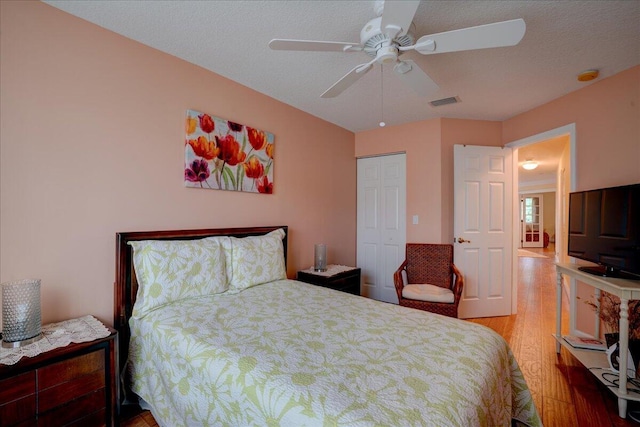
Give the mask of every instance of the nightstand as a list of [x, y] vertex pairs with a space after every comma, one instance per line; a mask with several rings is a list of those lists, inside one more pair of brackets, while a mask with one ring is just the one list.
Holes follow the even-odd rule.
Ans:
[[304, 282], [329, 288], [345, 292], [356, 295], [360, 295], [361, 273], [361, 269], [359, 268], [337, 265], [328, 265], [326, 272], [317, 272], [312, 269], [297, 271], [297, 280]]
[[112, 426], [117, 425], [118, 385], [117, 376], [118, 368], [117, 331], [109, 329], [110, 335], [90, 342], [74, 343], [42, 353], [33, 357], [24, 357], [14, 365], [0, 365], [0, 426], [44, 425]]

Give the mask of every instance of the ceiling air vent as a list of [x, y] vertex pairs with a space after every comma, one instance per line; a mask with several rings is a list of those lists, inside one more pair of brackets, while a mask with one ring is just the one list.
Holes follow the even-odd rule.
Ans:
[[455, 96], [456, 97], [442, 98], [444, 99], [435, 100], [428, 103], [433, 107], [437, 107], [460, 102], [460, 101], [459, 97]]

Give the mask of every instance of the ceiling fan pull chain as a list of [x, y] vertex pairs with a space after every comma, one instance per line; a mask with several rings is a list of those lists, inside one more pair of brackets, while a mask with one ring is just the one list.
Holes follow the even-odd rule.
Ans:
[[380, 90], [381, 96], [381, 121], [379, 124], [380, 127], [384, 127], [386, 124], [384, 121], [384, 102], [383, 81], [383, 69], [384, 69], [382, 64], [380, 64], [381, 85], [381, 92]]

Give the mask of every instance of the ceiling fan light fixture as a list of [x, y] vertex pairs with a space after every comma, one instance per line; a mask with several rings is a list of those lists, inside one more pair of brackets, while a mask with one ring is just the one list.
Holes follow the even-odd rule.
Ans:
[[529, 159], [522, 164], [522, 168], [526, 170], [533, 170], [537, 168], [539, 164], [538, 162], [534, 161]]
[[378, 51], [376, 55], [376, 61], [380, 64], [386, 64], [391, 63], [396, 61], [398, 56], [398, 50], [393, 46], [384, 46], [386, 47], [381, 47]]

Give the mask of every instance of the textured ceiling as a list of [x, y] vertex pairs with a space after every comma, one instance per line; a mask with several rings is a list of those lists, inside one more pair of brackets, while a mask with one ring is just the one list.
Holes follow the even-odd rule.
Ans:
[[[375, 16], [373, 1], [141, 1], [65, 0], [46, 3], [120, 34], [210, 70], [302, 110], [354, 132], [375, 128], [383, 115], [388, 126], [439, 117], [502, 121], [590, 84], [577, 82], [578, 72], [592, 68], [599, 69], [601, 79], [640, 64], [640, 0], [612, 1], [422, 1], [414, 19], [417, 36], [518, 18], [525, 19], [527, 29], [524, 38], [517, 46], [424, 56], [414, 52], [403, 53], [402, 59], [413, 59], [440, 87], [439, 92], [427, 97], [417, 96], [404, 86], [388, 67], [381, 73], [379, 65], [336, 98], [323, 100], [320, 95], [352, 68], [369, 60], [365, 53], [272, 51], [267, 44], [273, 38], [311, 39], [331, 41], [358, 42], [361, 28]], [[428, 101], [458, 95], [461, 103], [437, 108], [429, 106]], [[381, 93], [384, 98], [384, 112], [381, 107]]]

